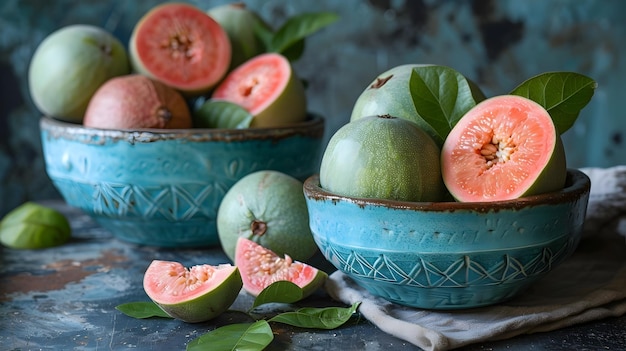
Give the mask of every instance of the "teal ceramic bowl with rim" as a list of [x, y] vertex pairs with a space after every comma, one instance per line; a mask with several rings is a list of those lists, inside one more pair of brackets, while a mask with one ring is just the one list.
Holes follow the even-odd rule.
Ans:
[[44, 160], [48, 176], [68, 204], [83, 210], [117, 238], [133, 243], [171, 248], [219, 246], [216, 224], [216, 214], [221, 200], [229, 188], [244, 176], [257, 170], [272, 169], [291, 175], [303, 181], [316, 171], [321, 153], [324, 130], [324, 118], [312, 114], [307, 121], [299, 124], [275, 128], [223, 129], [114, 130], [95, 129], [46, 117], [39, 121]]
[[580, 240], [589, 197], [590, 179], [579, 170], [569, 169], [565, 188], [556, 192], [507, 201], [472, 203], [449, 202], [429, 203], [415, 203], [346, 197], [326, 191], [320, 187], [318, 174], [313, 175], [304, 182], [304, 190], [310, 217], [310, 226], [315, 240], [325, 258], [337, 268], [374, 295], [399, 304], [418, 308], [444, 310], [470, 308], [495, 304], [513, 298], [546, 274], [573, 253]]

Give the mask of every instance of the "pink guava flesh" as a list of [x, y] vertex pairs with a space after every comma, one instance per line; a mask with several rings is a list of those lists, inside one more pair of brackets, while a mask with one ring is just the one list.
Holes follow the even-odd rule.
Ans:
[[480, 103], [467, 113], [453, 128], [447, 137], [442, 150], [442, 175], [447, 188], [457, 200], [467, 202], [509, 200], [536, 193], [556, 190], [563, 187], [566, 173], [565, 158], [560, 137], [547, 110], [532, 100], [519, 96], [506, 95], [490, 98]]

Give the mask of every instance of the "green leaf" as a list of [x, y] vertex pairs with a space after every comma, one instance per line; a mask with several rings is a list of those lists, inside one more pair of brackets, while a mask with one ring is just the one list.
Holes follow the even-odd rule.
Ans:
[[217, 351], [230, 351], [234, 350], [243, 351], [261, 351], [272, 342], [274, 336], [268, 322], [264, 320], [260, 320], [253, 323], [244, 323], [232, 324], [221, 327], [200, 336], [187, 344], [186, 351], [200, 351], [204, 350]]
[[296, 42], [292, 45], [285, 49], [282, 53], [282, 55], [286, 57], [290, 62], [294, 62], [296, 61], [303, 55], [305, 47], [305, 41], [306, 40], [302, 39]]
[[409, 83], [409, 87], [415, 108], [419, 116], [444, 140], [452, 128], [464, 114], [476, 105], [476, 100], [469, 82], [462, 74], [448, 67], [432, 66], [415, 67], [412, 72]]
[[286, 52], [291, 46], [296, 44], [300, 41], [338, 20], [339, 16], [331, 12], [317, 12], [315, 13], [306, 13], [294, 16], [288, 19], [275, 33], [272, 38], [268, 51], [280, 53]]
[[51, 207], [44, 206], [34, 202], [26, 202], [12, 210], [5, 215], [0, 222], [0, 243], [8, 247], [16, 249], [39, 249], [57, 246], [66, 243], [71, 237], [71, 227], [69, 222], [65, 215]]
[[267, 49], [271, 46], [273, 35], [274, 37], [274, 32], [272, 28], [259, 17], [255, 22], [253, 27], [254, 29], [255, 36], [263, 43], [265, 52], [270, 51]]
[[168, 314], [163, 311], [160, 307], [150, 300], [149, 302], [132, 302], [119, 305], [115, 307], [118, 310], [128, 316], [135, 318], [142, 319], [154, 317], [171, 318]]
[[253, 119], [253, 117], [246, 109], [239, 105], [228, 101], [211, 99], [203, 103], [193, 114], [193, 122], [194, 128], [212, 128], [235, 129], [244, 129], [249, 127]]
[[548, 72], [528, 79], [514, 89], [510, 94], [526, 97], [536, 102], [545, 108], [549, 113], [557, 129], [561, 134], [568, 130], [575, 122], [580, 112], [588, 103], [591, 99], [598, 84], [593, 79], [577, 73], [571, 72]]
[[277, 315], [269, 320], [271, 322], [277, 322], [303, 328], [334, 329], [346, 323], [356, 311], [361, 302], [355, 302], [352, 306], [348, 307], [304, 308], [299, 309], [293, 312], [285, 312]]
[[278, 281], [271, 284], [261, 291], [254, 301], [252, 308], [259, 306], [266, 303], [293, 303], [303, 299], [303, 291], [299, 286], [289, 281]]

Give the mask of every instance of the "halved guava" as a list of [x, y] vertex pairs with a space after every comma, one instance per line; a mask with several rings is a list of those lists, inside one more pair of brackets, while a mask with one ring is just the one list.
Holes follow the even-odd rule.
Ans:
[[142, 17], [135, 26], [130, 39], [129, 52], [133, 68], [138, 72], [157, 80], [178, 90], [189, 96], [204, 94], [214, 87], [225, 75], [229, 68], [231, 57], [231, 46], [228, 36], [222, 27], [206, 13], [193, 5], [181, 3], [166, 3], [155, 7]]
[[286, 254], [283, 259], [277, 255], [272, 251], [246, 238], [240, 237], [237, 242], [235, 258], [235, 264], [240, 270], [243, 283], [243, 289], [254, 296], [258, 296], [261, 291], [273, 283], [279, 281], [289, 281], [295, 284], [301, 288], [303, 293], [303, 298], [310, 295], [323, 285], [328, 276], [325, 272], [307, 264], [298, 261], [294, 261]]
[[555, 191], [564, 187], [566, 174], [566, 162], [565, 153], [560, 136], [547, 110], [535, 102], [524, 97], [512, 95], [503, 95], [490, 98], [478, 104], [459, 120], [447, 137], [442, 149], [441, 160], [443, 180], [450, 193], [459, 201], [466, 202], [509, 200], [521, 197]]
[[239, 104], [247, 110], [254, 116], [250, 127], [272, 127], [302, 122], [306, 117], [306, 98], [304, 86], [295, 73], [289, 61], [283, 55], [276, 53], [266, 53], [254, 57], [230, 72], [226, 77], [216, 88], [212, 94], [212, 98], [224, 100]]
[[143, 285], [145, 291], [152, 301], [172, 317], [190, 323], [203, 322], [214, 318], [226, 311], [233, 303], [237, 297], [242, 287], [242, 279], [238, 268], [229, 264], [214, 266], [206, 264], [194, 266], [188, 269], [178, 262], [155, 260], [149, 266], [144, 274]]

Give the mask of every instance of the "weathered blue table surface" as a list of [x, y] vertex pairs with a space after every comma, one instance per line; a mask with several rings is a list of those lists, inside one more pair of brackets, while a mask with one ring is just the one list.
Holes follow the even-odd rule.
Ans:
[[[69, 207], [59, 201], [44, 202], [68, 215], [73, 229], [73, 239], [69, 244], [39, 251], [0, 249], [0, 350], [184, 350], [187, 343], [204, 333], [226, 324], [247, 321], [245, 315], [237, 312], [246, 310], [251, 306], [252, 298], [243, 292], [229, 311], [209, 322], [192, 324], [166, 319], [133, 319], [114, 309], [119, 304], [136, 301], [149, 301], [142, 288], [143, 272], [153, 259], [178, 261], [187, 266], [198, 264], [217, 264], [229, 261], [219, 248], [174, 250], [134, 245], [117, 240], [80, 211]], [[333, 330], [301, 329], [280, 324], [271, 325], [276, 337], [267, 350], [420, 350], [411, 344], [382, 332], [366, 320], [357, 316], [340, 328]], [[548, 333], [526, 335], [507, 340], [473, 345], [460, 349], [466, 351], [489, 350], [626, 350], [626, 317], [601, 320]], [[342, 306], [321, 291], [303, 302], [302, 306]]]

